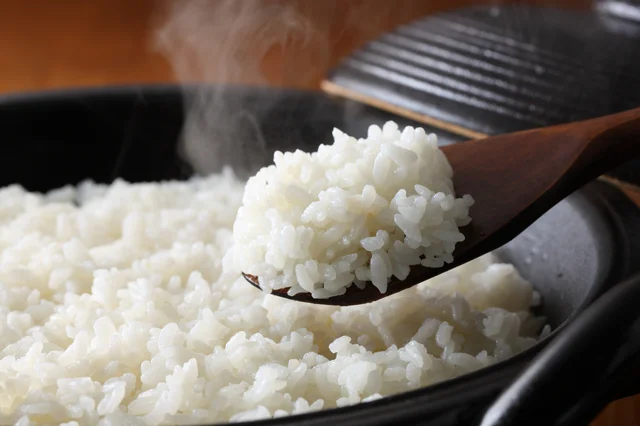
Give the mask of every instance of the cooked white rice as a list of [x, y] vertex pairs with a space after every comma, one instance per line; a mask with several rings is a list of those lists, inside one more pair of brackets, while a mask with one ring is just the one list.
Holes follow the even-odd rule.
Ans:
[[527, 311], [534, 298], [531, 286], [510, 265], [496, 264], [489, 255], [412, 289], [370, 305], [342, 308], [311, 306], [269, 296], [248, 285], [236, 272], [223, 272], [223, 257], [232, 243], [232, 225], [242, 198], [243, 184], [229, 173], [183, 182], [132, 185], [121, 181], [107, 187], [88, 183], [42, 196], [14, 186], [0, 190], [0, 424], [134, 425], [183, 424], [258, 419], [357, 403], [443, 381], [506, 358], [534, 344], [541, 323]]
[[401, 132], [395, 122], [387, 122], [382, 129], [374, 125], [369, 128], [367, 138], [357, 140], [334, 128], [332, 145], [321, 145], [316, 153], [292, 152], [275, 152], [273, 165], [264, 168], [248, 181], [244, 198], [234, 228], [236, 248], [235, 263], [239, 270], [259, 277], [260, 287], [267, 291], [287, 288], [290, 295], [305, 292], [316, 298], [326, 298], [343, 294], [353, 283], [362, 289], [369, 281], [384, 294], [392, 276], [402, 280], [407, 277], [412, 266], [439, 267], [452, 262], [455, 244], [465, 239], [459, 228], [470, 223], [469, 208], [474, 202], [469, 194], [455, 199], [451, 168], [443, 152], [438, 148], [436, 135], [426, 135], [424, 129], [407, 127]]

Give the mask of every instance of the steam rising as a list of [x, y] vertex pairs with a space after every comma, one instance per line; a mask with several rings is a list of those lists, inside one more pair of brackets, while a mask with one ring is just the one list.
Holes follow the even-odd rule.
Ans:
[[[327, 38], [319, 22], [329, 23], [332, 19], [312, 20], [308, 16], [315, 10], [304, 10], [291, 3], [285, 5], [272, 2], [227, 0], [217, 1], [193, 0], [168, 3], [168, 18], [157, 34], [157, 46], [167, 56], [179, 81], [184, 84], [186, 118], [182, 138], [183, 153], [198, 173], [208, 173], [219, 169], [225, 164], [233, 164], [238, 171], [250, 171], [264, 164], [267, 150], [260, 123], [278, 101], [277, 97], [258, 97], [251, 91], [237, 87], [217, 85], [205, 90], [188, 87], [189, 83], [210, 81], [213, 77], [217, 83], [240, 83], [259, 84], [267, 82], [267, 72], [271, 82], [278, 79], [288, 85], [305, 85], [313, 75], [313, 69], [325, 69], [328, 56]], [[281, 69], [264, 69], [264, 59], [271, 55], [282, 55], [282, 60], [273, 62], [284, 64]], [[289, 72], [294, 68], [290, 60], [307, 61], [309, 72], [300, 72], [301, 66], [295, 67], [296, 75]], [[290, 55], [291, 50], [296, 50], [298, 55]]]

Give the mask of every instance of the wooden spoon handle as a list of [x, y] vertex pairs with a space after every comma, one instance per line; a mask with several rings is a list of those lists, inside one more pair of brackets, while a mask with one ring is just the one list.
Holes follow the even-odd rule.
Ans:
[[635, 157], [640, 155], [640, 108], [591, 120], [573, 125], [566, 126], [567, 131], [574, 140], [590, 140], [574, 163], [569, 171], [571, 177], [579, 180], [578, 185], [584, 184], [583, 179], [590, 180]]

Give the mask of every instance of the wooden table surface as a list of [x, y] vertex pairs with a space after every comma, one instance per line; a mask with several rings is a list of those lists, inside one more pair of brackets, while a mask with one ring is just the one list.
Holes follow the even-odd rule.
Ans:
[[[421, 16], [450, 8], [473, 4], [471, 0], [302, 0], [296, 1], [244, 0], [178, 1], [171, 3], [149, 0], [105, 0], [25, 1], [5, 0], [0, 3], [0, 94], [58, 88], [115, 84], [206, 81], [211, 82], [237, 82], [316, 89], [325, 73], [353, 49], [382, 32]], [[598, 426], [640, 425], [640, 398], [627, 398], [609, 406], [592, 425]], [[538, 0], [529, 3], [575, 8], [588, 7], [588, 0]]]

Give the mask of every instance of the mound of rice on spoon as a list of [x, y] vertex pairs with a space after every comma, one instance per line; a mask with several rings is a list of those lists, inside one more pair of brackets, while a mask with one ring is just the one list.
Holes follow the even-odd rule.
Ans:
[[386, 292], [391, 276], [404, 281], [413, 265], [436, 268], [452, 262], [455, 244], [465, 239], [459, 228], [470, 223], [469, 208], [474, 202], [469, 194], [456, 199], [452, 181], [453, 172], [445, 156], [438, 147], [436, 135], [427, 135], [422, 128], [407, 127], [401, 132], [395, 122], [388, 122], [382, 127], [371, 125], [366, 139], [355, 139], [335, 128], [333, 145], [320, 145], [316, 153], [292, 152], [275, 152], [273, 165], [264, 168], [248, 181], [243, 200], [234, 226], [235, 266], [240, 270], [259, 278], [260, 287], [267, 292], [286, 289], [289, 296], [306, 292], [319, 299], [343, 295], [352, 284], [362, 288], [370, 281], [382, 294]]

